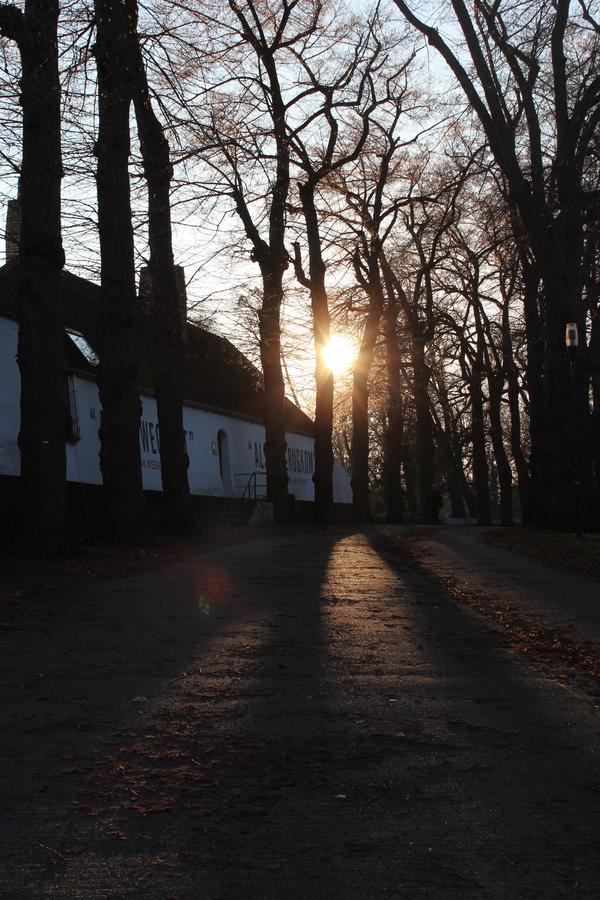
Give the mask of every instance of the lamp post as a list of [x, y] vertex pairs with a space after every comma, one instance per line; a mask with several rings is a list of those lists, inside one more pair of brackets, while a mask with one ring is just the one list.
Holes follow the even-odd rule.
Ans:
[[572, 322], [566, 324], [565, 337], [565, 343], [570, 366], [571, 400], [572, 421], [573, 471], [574, 502], [575, 512], [575, 537], [582, 538], [581, 509], [581, 494], [579, 454], [579, 424], [577, 412], [577, 386], [575, 365], [579, 343], [578, 328], [577, 324]]

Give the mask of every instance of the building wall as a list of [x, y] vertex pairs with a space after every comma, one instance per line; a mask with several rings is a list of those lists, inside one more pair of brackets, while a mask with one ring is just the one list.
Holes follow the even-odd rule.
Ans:
[[100, 444], [98, 434], [100, 422], [100, 405], [97, 386], [93, 381], [74, 375], [70, 377], [70, 390], [72, 403], [71, 416], [75, 414], [79, 428], [79, 441], [67, 443], [67, 480], [72, 482], [98, 485], [103, 484], [99, 464], [99, 456]]
[[[192, 407], [184, 406], [184, 424], [189, 462], [188, 474], [191, 493], [221, 497], [241, 497], [252, 474], [256, 472], [258, 489], [265, 484], [266, 465], [264, 444], [265, 438], [264, 427], [260, 424], [219, 413]], [[315, 499], [312, 475], [314, 468], [314, 440], [310, 437], [286, 433], [289, 491], [302, 501]], [[160, 491], [160, 442], [155, 399], [143, 394], [142, 399], [141, 444], [144, 489]], [[339, 486], [340, 496], [343, 491], [345, 473], [343, 468]], [[351, 502], [341, 495], [338, 502]]]
[[[189, 479], [191, 492], [196, 495], [219, 497], [242, 497], [252, 473], [256, 473], [258, 493], [265, 484], [265, 434], [263, 425], [233, 416], [193, 407], [184, 406], [184, 424], [189, 462]], [[67, 478], [71, 482], [98, 486], [102, 482], [99, 464], [99, 440], [100, 408], [97, 386], [92, 380], [73, 374], [70, 378], [71, 420], [79, 439], [67, 442]], [[20, 461], [17, 440], [20, 418], [19, 401], [20, 381], [16, 358], [18, 325], [11, 320], [0, 318], [0, 475], [20, 475]], [[161, 491], [160, 462], [160, 442], [155, 399], [150, 395], [141, 395], [142, 410], [140, 434], [143, 484], [147, 491]], [[286, 435], [289, 490], [300, 501], [313, 501], [314, 442], [311, 437], [290, 433]], [[334, 471], [334, 500], [338, 503], [350, 503], [352, 498], [348, 474], [336, 460]]]

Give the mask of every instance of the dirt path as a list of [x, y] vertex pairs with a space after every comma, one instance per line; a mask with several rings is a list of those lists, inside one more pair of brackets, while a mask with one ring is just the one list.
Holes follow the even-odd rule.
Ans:
[[397, 547], [403, 559], [453, 596], [459, 603], [467, 605], [489, 619], [499, 630], [508, 646], [522, 654], [527, 654], [530, 663], [567, 682], [576, 682], [596, 697], [600, 697], [600, 581], [556, 566], [546, 566], [520, 553], [502, 549], [485, 540], [490, 529], [458, 527], [412, 529], [408, 536], [386, 532], [390, 547]]
[[420, 538], [416, 532], [419, 549], [419, 559], [425, 567], [443, 579], [453, 579], [459, 587], [469, 592], [497, 597], [507, 604], [517, 604], [525, 611], [541, 616], [555, 627], [569, 629], [575, 637], [600, 642], [600, 581], [559, 568], [546, 566], [526, 556], [486, 544], [484, 538], [489, 529], [466, 527], [444, 527], [428, 531], [427, 537]]
[[1, 711], [3, 816], [0, 850], [3, 898], [112, 898], [131, 897], [236, 900], [369, 900], [379, 898], [538, 898], [599, 896], [600, 731], [595, 700], [535, 670], [507, 648], [482, 616], [457, 602], [425, 574], [403, 566], [393, 551], [394, 529], [375, 529], [365, 533], [324, 532], [251, 543], [188, 559], [153, 573], [97, 583], [78, 598], [53, 600], [3, 631], [0, 661], [6, 700]]

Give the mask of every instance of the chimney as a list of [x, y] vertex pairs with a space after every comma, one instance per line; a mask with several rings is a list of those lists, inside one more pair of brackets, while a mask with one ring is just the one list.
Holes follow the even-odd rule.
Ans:
[[10, 199], [7, 205], [6, 228], [5, 236], [6, 244], [6, 262], [18, 257], [19, 253], [21, 233], [21, 204], [19, 199]]
[[[140, 271], [139, 292], [139, 306], [141, 314], [145, 316], [149, 316], [153, 315], [153, 309], [154, 305], [152, 293], [152, 281], [148, 266], [144, 266]], [[177, 295], [183, 339], [185, 340], [186, 335], [187, 313], [187, 298], [184, 268], [180, 266], [175, 266], [175, 274]]]

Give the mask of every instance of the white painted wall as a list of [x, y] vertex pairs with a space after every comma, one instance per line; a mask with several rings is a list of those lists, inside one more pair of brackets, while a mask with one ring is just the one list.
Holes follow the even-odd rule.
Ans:
[[98, 433], [100, 422], [100, 405], [97, 386], [93, 381], [74, 375], [72, 378], [76, 411], [79, 423], [80, 440], [76, 443], [67, 443], [67, 480], [71, 481], [97, 485], [102, 484], [99, 462], [100, 443]]
[[[241, 497], [250, 475], [256, 471], [259, 487], [265, 483], [264, 427], [260, 424], [202, 409], [185, 406], [184, 422], [189, 460], [189, 477], [191, 493], [199, 495]], [[19, 401], [20, 379], [16, 358], [18, 326], [11, 320], [0, 318], [0, 475], [20, 475], [20, 460], [17, 440], [20, 417]], [[80, 438], [79, 442], [67, 444], [67, 477], [69, 481], [101, 485], [98, 430], [100, 422], [100, 406], [96, 384], [91, 380], [74, 375], [71, 392], [76, 408]], [[288, 432], [286, 436], [289, 491], [300, 501], [313, 501], [314, 441], [309, 437]], [[140, 432], [143, 484], [146, 490], [161, 491], [159, 437], [155, 399], [148, 395], [142, 395], [142, 422]], [[334, 498], [336, 502], [350, 503], [352, 498], [349, 475], [336, 459], [334, 467]], [[227, 447], [229, 465], [224, 458], [222, 478], [219, 462], [219, 431], [226, 435], [221, 445]]]
[[[261, 425], [210, 411], [184, 406], [184, 424], [189, 462], [188, 475], [191, 493], [215, 496], [241, 496], [251, 473], [255, 470], [256, 445], [260, 444], [260, 454], [264, 440], [264, 429]], [[161, 491], [159, 438], [156, 403], [153, 397], [145, 395], [141, 397], [142, 403], [141, 444], [143, 483], [145, 489]], [[219, 461], [219, 431], [224, 432], [223, 451], [223, 479], [221, 475]]]
[[[17, 441], [20, 421], [20, 374], [16, 360], [18, 335], [18, 326], [16, 322], [0, 317], [0, 474], [16, 476], [20, 475], [20, 455]], [[67, 477], [69, 481], [97, 484], [102, 483], [99, 465], [99, 445], [98, 430], [100, 411], [97, 386], [90, 380], [74, 376], [72, 385], [80, 428], [81, 439], [76, 443], [67, 443]]]
[[350, 475], [338, 459], [334, 459], [333, 482], [333, 496], [336, 503], [352, 504], [352, 492]]

